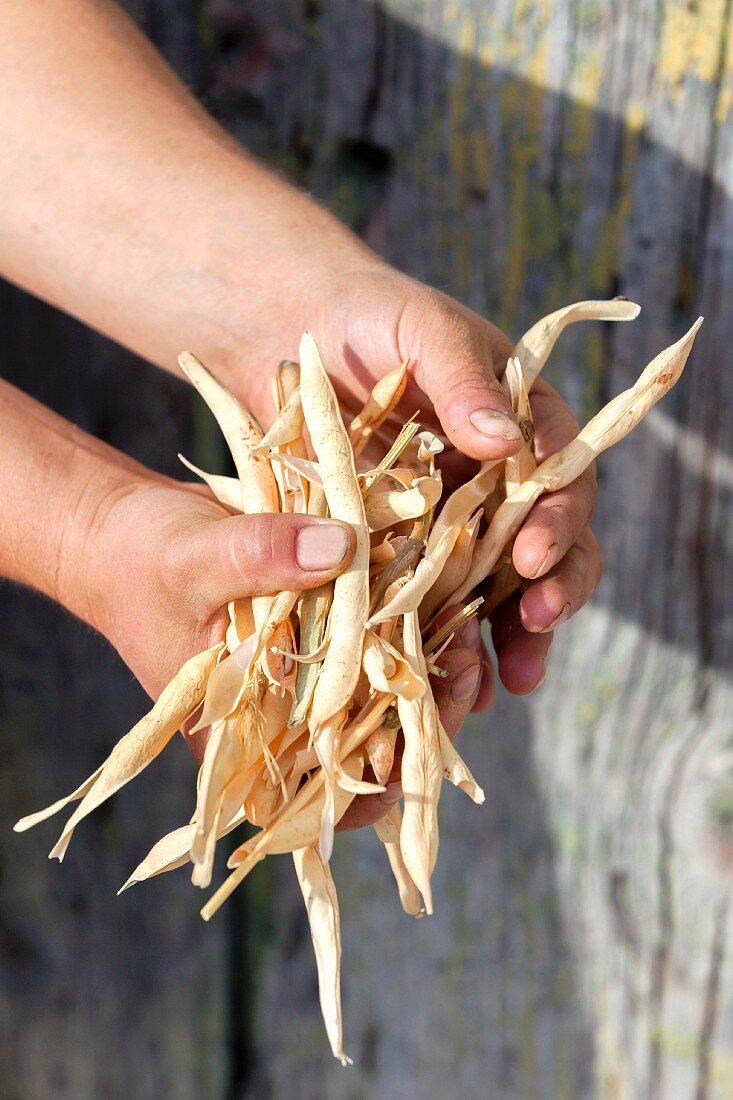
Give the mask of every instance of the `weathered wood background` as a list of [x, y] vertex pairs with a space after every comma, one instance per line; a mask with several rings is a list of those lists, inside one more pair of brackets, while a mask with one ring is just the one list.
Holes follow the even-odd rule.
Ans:
[[[53, 828], [19, 838], [9, 832], [13, 819], [75, 783], [142, 710], [143, 694], [103, 644], [46, 602], [5, 587], [0, 608], [0, 1097], [4, 1100], [332, 1098], [482, 1096], [506, 1100], [719, 1100], [733, 1096], [733, 950], [728, 942], [733, 861], [733, 308], [733, 6], [730, 0], [277, 0], [259, 5], [238, 0], [140, 0], [128, 5], [172, 63], [232, 131], [292, 178], [312, 189], [401, 267], [458, 295], [516, 335], [537, 316], [575, 298], [626, 293], [645, 307], [633, 327], [575, 329], [558, 346], [549, 377], [586, 416], [702, 311], [707, 318], [685, 381], [635, 435], [603, 462], [597, 530], [607, 559], [606, 577], [591, 610], [558, 634], [546, 683], [529, 701], [505, 697], [463, 736], [463, 749], [488, 793], [484, 809], [446, 795], [434, 918], [416, 924], [402, 915], [373, 836], [342, 837], [334, 863], [344, 921], [346, 1045], [357, 1061], [348, 1072], [332, 1062], [323, 1039], [308, 932], [288, 861], [260, 868], [223, 916], [205, 928], [184, 873], [115, 898], [115, 890], [153, 838], [184, 819], [194, 772], [181, 746], [85, 826], [62, 870], [44, 860]], [[182, 386], [8, 287], [2, 290], [0, 371], [59, 410], [153, 465], [166, 468], [188, 433], [205, 445]]]

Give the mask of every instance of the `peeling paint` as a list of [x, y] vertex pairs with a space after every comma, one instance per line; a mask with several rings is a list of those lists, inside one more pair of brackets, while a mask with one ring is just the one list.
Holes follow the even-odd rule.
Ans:
[[720, 46], [726, 12], [726, 0], [705, 0], [695, 3], [685, 1], [666, 4], [657, 69], [658, 79], [673, 88], [675, 96], [679, 96], [685, 79], [691, 76], [707, 83], [713, 83], [717, 78], [720, 54]]

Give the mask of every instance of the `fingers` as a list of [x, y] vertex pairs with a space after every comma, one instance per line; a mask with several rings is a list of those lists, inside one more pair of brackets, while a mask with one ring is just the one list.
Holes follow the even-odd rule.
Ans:
[[438, 660], [437, 665], [449, 674], [444, 678], [434, 678], [432, 682], [434, 696], [443, 726], [451, 740], [455, 737], [472, 708], [480, 688], [482, 677], [482, 662], [480, 656], [472, 649], [456, 648], [447, 650]]
[[[513, 562], [518, 572], [528, 580], [545, 575], [560, 561], [577, 539], [590, 520], [594, 507], [596, 488], [595, 470], [591, 467], [574, 482], [562, 490], [546, 494], [537, 501], [516, 538], [513, 550]], [[535, 421], [537, 458], [541, 461], [567, 444], [578, 434], [578, 424], [570, 409], [544, 381], [538, 380], [532, 392], [531, 402]]]
[[200, 711], [197, 711], [195, 715], [188, 719], [181, 728], [181, 732], [184, 738], [185, 743], [199, 766], [202, 764], [206, 747], [210, 734], [211, 727], [208, 726], [193, 733], [191, 732], [200, 716]]
[[207, 606], [216, 609], [231, 600], [249, 596], [273, 594], [286, 590], [299, 590], [318, 586], [344, 570], [352, 559], [355, 548], [355, 535], [351, 526], [336, 521], [298, 515], [263, 514], [238, 516], [216, 521], [198, 530], [182, 549], [174, 550], [173, 570], [175, 582], [194, 586]]
[[432, 402], [443, 429], [453, 443], [463, 454], [475, 459], [499, 459], [515, 453], [521, 448], [522, 438], [509, 402], [495, 376], [493, 365], [497, 353], [498, 331], [484, 320], [437, 292], [421, 288], [420, 292], [402, 313], [399, 337], [400, 346], [412, 361], [415, 380]]
[[482, 674], [478, 692], [472, 707], [472, 713], [480, 713], [489, 709], [493, 704], [495, 696], [495, 691], [493, 667], [486, 647], [482, 642], [480, 655], [482, 663]]
[[564, 489], [549, 493], [539, 499], [533, 507], [515, 541], [512, 556], [515, 567], [522, 576], [528, 579], [535, 579], [548, 573], [565, 555], [587, 525], [592, 515], [595, 499], [595, 472], [589, 468], [574, 482]]
[[535, 450], [538, 461], [542, 462], [577, 436], [579, 429], [578, 422], [569, 406], [549, 384], [541, 376], [533, 384], [530, 395], [530, 401], [535, 431]]
[[521, 598], [517, 594], [492, 615], [492, 634], [501, 681], [511, 693], [523, 695], [540, 685], [545, 676], [545, 662], [554, 629], [571, 617], [589, 598], [599, 582], [602, 571], [602, 557], [597, 542], [590, 529], [586, 527], [558, 564], [548, 574], [533, 582]]
[[[481, 630], [478, 616], [473, 616], [460, 628], [444, 656], [451, 663], [446, 667], [442, 658], [437, 661], [439, 667], [447, 668], [452, 677], [459, 672], [453, 661], [454, 652], [467, 650], [474, 653], [480, 660], [480, 674], [477, 691], [470, 709], [475, 712], [486, 710], [492, 705], [494, 697], [493, 671], [486, 648], [481, 637]], [[446, 623], [460, 611], [462, 605], [450, 605], [442, 610], [435, 620], [434, 627], [437, 629]], [[433, 682], [433, 690], [436, 697], [445, 681], [439, 680]], [[454, 736], [443, 721], [444, 726], [450, 737]]]
[[492, 636], [497, 658], [499, 676], [506, 689], [516, 695], [524, 695], [539, 686], [544, 678], [546, 657], [552, 640], [552, 633], [531, 633], [524, 629], [520, 617], [519, 596], [514, 596], [497, 610], [492, 617]]
[[534, 633], [551, 631], [575, 614], [588, 600], [599, 583], [602, 572], [602, 557], [597, 541], [589, 528], [585, 528], [574, 545], [570, 548], [560, 562], [547, 574], [530, 586], [524, 594], [520, 603], [520, 621], [525, 630]]

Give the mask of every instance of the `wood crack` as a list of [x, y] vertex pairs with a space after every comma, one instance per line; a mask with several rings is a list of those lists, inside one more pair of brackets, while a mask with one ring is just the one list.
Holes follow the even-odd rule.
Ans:
[[663, 1100], [663, 1035], [666, 992], [671, 968], [676, 922], [674, 906], [673, 875], [674, 846], [673, 823], [678, 799], [688, 763], [697, 744], [700, 731], [696, 729], [681, 746], [667, 786], [658, 819], [658, 834], [659, 852], [657, 862], [658, 904], [658, 919], [657, 942], [652, 955], [649, 1006], [649, 1024], [650, 1028], [647, 1095], [648, 1100]]
[[387, 30], [386, 15], [380, 3], [376, 2], [373, 6], [374, 32], [374, 42], [372, 54], [372, 63], [364, 102], [361, 123], [364, 136], [369, 137], [372, 125], [380, 104], [381, 95], [385, 79], [385, 61], [387, 50]]
[[710, 1093], [710, 1077], [712, 1044], [719, 1006], [721, 981], [727, 938], [727, 923], [730, 895], [726, 893], [717, 906], [714, 922], [710, 953], [710, 962], [703, 1004], [703, 1013], [698, 1044], [697, 1081], [694, 1096], [696, 1100], [708, 1100]]

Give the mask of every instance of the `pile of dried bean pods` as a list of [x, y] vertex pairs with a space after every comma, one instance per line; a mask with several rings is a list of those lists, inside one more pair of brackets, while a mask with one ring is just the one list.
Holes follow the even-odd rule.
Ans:
[[382, 460], [371, 466], [363, 456], [387, 425], [406, 388], [407, 363], [383, 377], [347, 429], [312, 335], [302, 336], [299, 364], [281, 363], [274, 378], [277, 417], [267, 433], [194, 356], [184, 352], [179, 364], [213, 412], [232, 452], [237, 478], [203, 473], [184, 460], [226, 506], [245, 513], [298, 512], [347, 521], [356, 531], [356, 552], [348, 569], [333, 582], [305, 593], [290, 592], [231, 602], [225, 639], [186, 662], [145, 717], [118, 743], [102, 766], [69, 796], [16, 824], [20, 832], [80, 799], [51, 854], [62, 860], [76, 825], [156, 758], [183, 722], [198, 716], [196, 729], [210, 728], [191, 821], [158, 842], [123, 887], [191, 862], [196, 886], [210, 886], [216, 841], [246, 821], [260, 830], [230, 854], [230, 875], [201, 910], [207, 921], [258, 862], [272, 854], [292, 853], [308, 913], [317, 961], [321, 1005], [332, 1051], [345, 1065], [341, 1024], [339, 907], [329, 867], [335, 826], [357, 794], [381, 792], [400, 753], [404, 810], [397, 803], [375, 829], [386, 850], [405, 911], [415, 916], [432, 912], [431, 877], [438, 851], [438, 801], [444, 777], [480, 804], [485, 796], [441, 727], [429, 680], [440, 651], [482, 601], [476, 598], [439, 630], [433, 625], [441, 609], [466, 600], [489, 577], [488, 606], [499, 606], [521, 583], [507, 551], [538, 496], [572, 482], [601, 452], [624, 437], [679, 378], [702, 320], [649, 364], [634, 385], [603, 408], [567, 447], [537, 466], [529, 392], [565, 325], [585, 319], [632, 320], [640, 308], [619, 300], [577, 303], [540, 320], [516, 346], [502, 381], [524, 435], [522, 451], [505, 461], [484, 463], [477, 474], [443, 501], [438, 457], [444, 444], [412, 420], [402, 427]]

